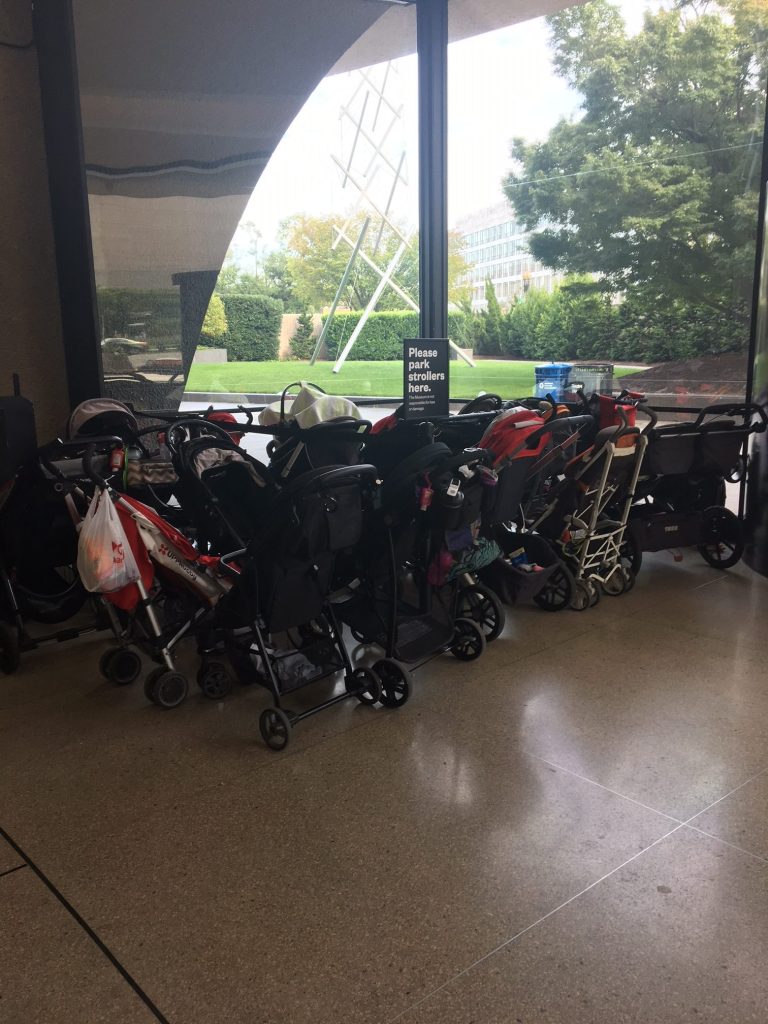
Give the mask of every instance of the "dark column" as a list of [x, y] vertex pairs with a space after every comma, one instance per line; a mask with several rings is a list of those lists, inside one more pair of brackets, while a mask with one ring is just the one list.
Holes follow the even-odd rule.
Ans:
[[448, 274], [447, 172], [447, 78], [448, 0], [417, 0], [417, 40], [419, 71], [419, 241], [421, 336], [425, 338], [447, 338]]
[[[766, 205], [768, 190], [768, 101], [767, 97], [758, 223], [754, 292], [747, 374], [747, 399], [762, 405], [768, 412], [768, 241], [767, 226], [768, 210]], [[749, 461], [746, 488], [742, 488], [741, 510], [745, 515], [745, 525], [747, 541], [744, 559], [751, 567], [762, 574], [768, 576], [768, 436], [764, 433], [756, 436]]]
[[218, 271], [208, 270], [206, 271], [193, 271], [174, 274], [172, 280], [180, 289], [181, 335], [182, 362], [184, 377], [186, 381], [199, 340], [203, 322], [218, 276]]
[[48, 169], [48, 177], [58, 277], [62, 330], [69, 397], [72, 405], [102, 393], [101, 351], [92, 256], [90, 223], [85, 170], [79, 92], [71, 0], [34, 0], [34, 27], [39, 63], [39, 75]]

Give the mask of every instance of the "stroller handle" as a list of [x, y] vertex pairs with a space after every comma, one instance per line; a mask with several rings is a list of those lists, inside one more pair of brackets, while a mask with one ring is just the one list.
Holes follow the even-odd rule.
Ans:
[[636, 409], [648, 416], [649, 422], [643, 429], [642, 433], [645, 434], [649, 433], [655, 428], [658, 423], [658, 416], [654, 410], [650, 406], [643, 402], [638, 402], [636, 405]]
[[109, 484], [94, 468], [92, 462], [93, 457], [97, 450], [106, 448], [111, 449], [117, 446], [123, 448], [124, 442], [120, 437], [114, 435], [91, 438], [83, 454], [83, 467], [85, 472], [89, 479], [103, 489], [109, 489]]
[[309, 487], [320, 488], [345, 481], [360, 480], [367, 479], [372, 481], [379, 478], [379, 470], [371, 464], [357, 464], [348, 466], [325, 467], [312, 470], [302, 474], [284, 486], [278, 494], [278, 501], [290, 499], [296, 494]]
[[463, 466], [468, 466], [472, 464], [481, 463], [485, 465], [490, 465], [492, 461], [492, 454], [489, 449], [481, 448], [468, 448], [457, 454], [449, 457], [436, 468], [438, 472], [444, 472], [450, 470], [457, 470]]
[[716, 415], [742, 415], [745, 420], [757, 414], [761, 420], [761, 424], [753, 426], [753, 432], [764, 432], [768, 427], [768, 415], [764, 407], [756, 403], [745, 403], [716, 404], [702, 408], [695, 422], [696, 427], [702, 426], [705, 417]]
[[230, 433], [217, 423], [201, 417], [185, 417], [177, 420], [169, 426], [166, 432], [166, 442], [169, 448], [173, 453], [177, 452], [180, 441], [176, 439], [178, 433], [182, 428], [191, 427], [205, 427], [205, 433], [214, 436], [220, 436], [230, 441], [232, 440]]

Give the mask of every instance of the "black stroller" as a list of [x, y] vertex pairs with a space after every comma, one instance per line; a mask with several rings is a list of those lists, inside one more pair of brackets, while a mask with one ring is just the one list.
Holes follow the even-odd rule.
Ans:
[[[275, 705], [261, 712], [260, 732], [270, 749], [284, 750], [296, 723], [351, 696], [370, 706], [380, 701], [383, 687], [375, 671], [352, 666], [331, 599], [338, 556], [359, 543], [363, 530], [362, 497], [375, 483], [377, 472], [371, 465], [323, 467], [299, 475], [281, 487], [272, 482], [270, 471], [222, 436], [185, 441], [176, 452], [181, 480], [200, 492], [193, 509], [202, 514], [201, 530], [211, 535], [210, 518], [217, 517], [222, 528], [216, 543], [228, 535], [230, 550], [220, 560], [231, 576], [232, 588], [216, 607], [214, 625], [218, 635], [223, 637], [231, 663], [243, 681], [256, 681], [271, 691]], [[286, 695], [341, 672], [346, 690], [299, 712], [282, 707]], [[205, 465], [205, 452], [214, 452], [215, 462]]]
[[84, 445], [56, 441], [38, 450], [33, 405], [18, 394], [18, 384], [15, 380], [15, 395], [0, 400], [0, 667], [0, 671], [11, 673], [19, 667], [21, 655], [50, 643], [60, 643], [109, 627], [98, 602], [88, 596], [77, 575], [77, 523], [80, 517], [84, 473], [82, 459]]
[[582, 432], [592, 427], [592, 416], [557, 416], [557, 408], [553, 403], [548, 415], [523, 407], [514, 407], [497, 416], [479, 443], [491, 453], [497, 485], [486, 490], [483, 505], [483, 530], [499, 544], [502, 555], [482, 571], [481, 578], [510, 605], [531, 599], [543, 610], [554, 612], [570, 606], [575, 590], [575, 579], [553, 543], [527, 528], [540, 510], [546, 507], [561, 472], [578, 446]]
[[467, 500], [462, 484], [462, 467], [472, 473], [486, 455], [476, 450], [456, 455], [445, 445], [433, 441], [405, 458], [384, 480], [377, 507], [369, 509], [365, 546], [359, 546], [358, 577], [336, 608], [339, 618], [349, 626], [357, 642], [381, 650], [384, 656], [373, 665], [383, 687], [382, 702], [391, 707], [406, 702], [411, 689], [411, 676], [402, 663], [416, 668], [447, 650], [460, 660], [472, 661], [481, 656], [486, 646], [484, 631], [474, 618], [461, 616], [459, 602], [466, 573], [473, 573], [497, 555], [498, 549], [488, 542], [475, 543], [470, 531], [479, 516], [479, 502]]
[[726, 481], [739, 482], [745, 474], [744, 447], [751, 434], [767, 430], [768, 417], [762, 406], [745, 404], [714, 405], [702, 409], [695, 421], [659, 426], [654, 411], [642, 406], [651, 418], [646, 431], [648, 446], [638, 487], [638, 500], [630, 512], [629, 533], [637, 552], [635, 559], [638, 563], [643, 552], [695, 546], [708, 564], [719, 569], [728, 569], [740, 560], [744, 547], [743, 525], [738, 516], [726, 508]]

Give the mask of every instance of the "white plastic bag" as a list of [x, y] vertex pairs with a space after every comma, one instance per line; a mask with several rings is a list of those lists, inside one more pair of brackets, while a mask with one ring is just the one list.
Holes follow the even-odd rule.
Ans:
[[110, 593], [118, 590], [140, 578], [140, 572], [117, 512], [108, 493], [100, 490], [92, 501], [81, 526], [78, 543], [77, 567], [83, 585], [89, 592]]

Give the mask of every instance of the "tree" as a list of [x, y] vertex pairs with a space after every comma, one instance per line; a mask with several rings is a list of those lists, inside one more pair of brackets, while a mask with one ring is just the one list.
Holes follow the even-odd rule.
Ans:
[[315, 327], [311, 311], [305, 308], [299, 315], [296, 330], [290, 342], [291, 355], [297, 359], [309, 359], [314, 349], [315, 343]]
[[214, 293], [211, 297], [203, 322], [201, 330], [201, 337], [204, 342], [214, 342], [227, 334], [228, 326], [224, 305], [220, 296]]
[[[333, 300], [351, 254], [350, 246], [342, 240], [334, 249], [335, 227], [343, 225], [345, 218], [341, 216], [326, 216], [320, 217], [298, 214], [285, 220], [280, 230], [285, 272], [291, 279], [294, 295], [302, 305], [320, 309], [328, 307]], [[406, 226], [398, 225], [396, 230], [385, 227], [379, 239], [379, 226], [374, 218], [365, 237], [362, 251], [383, 270], [387, 267], [405, 236], [410, 241], [398, 264], [394, 278], [399, 287], [417, 303], [419, 294], [418, 236], [414, 234], [409, 237]], [[379, 281], [379, 276], [359, 255], [352, 272], [344, 301], [348, 309], [362, 309], [367, 305]], [[449, 298], [453, 299], [453, 292], [467, 267], [461, 252], [461, 238], [453, 232], [449, 238]], [[380, 298], [376, 309], [385, 311], [410, 308], [407, 302], [391, 288], [386, 287]], [[352, 217], [345, 233], [352, 242], [357, 241], [364, 219], [364, 213], [358, 213]]]
[[592, 289], [641, 295], [645, 304], [683, 303], [691, 311], [703, 307], [746, 324], [750, 313], [766, 69], [767, 12], [763, 0], [678, 0], [674, 10], [646, 14], [643, 30], [629, 37], [618, 9], [607, 0], [593, 0], [550, 17], [555, 70], [581, 97], [581, 118], [557, 123], [543, 143], [514, 139], [511, 152], [519, 167], [505, 181], [504, 192], [531, 231], [530, 249], [535, 257], [560, 272], [598, 274]]
[[498, 356], [503, 353], [505, 345], [505, 329], [504, 320], [493, 283], [489, 277], [485, 283], [486, 309], [481, 312], [480, 317], [481, 322], [477, 340], [477, 349], [479, 354], [489, 356]]
[[263, 262], [264, 281], [271, 297], [282, 300], [285, 312], [301, 313], [304, 308], [296, 295], [293, 278], [288, 268], [288, 261], [286, 252], [281, 248], [270, 253]]

